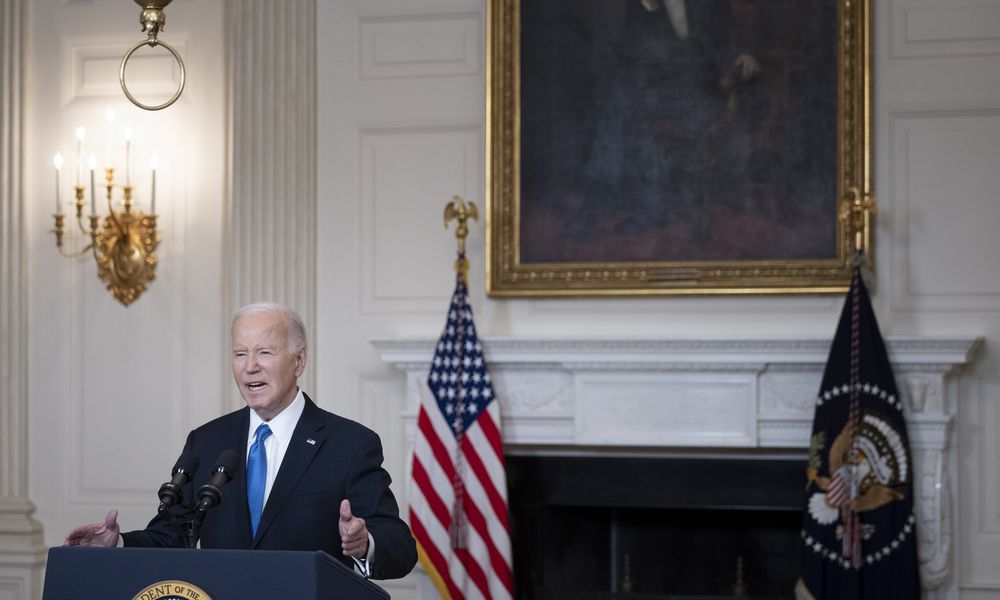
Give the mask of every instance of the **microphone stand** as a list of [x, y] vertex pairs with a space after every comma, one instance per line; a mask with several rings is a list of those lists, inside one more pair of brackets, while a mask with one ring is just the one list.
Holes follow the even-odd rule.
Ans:
[[196, 549], [200, 534], [200, 530], [205, 514], [205, 510], [199, 505], [190, 519], [185, 523], [185, 547], [189, 549]]

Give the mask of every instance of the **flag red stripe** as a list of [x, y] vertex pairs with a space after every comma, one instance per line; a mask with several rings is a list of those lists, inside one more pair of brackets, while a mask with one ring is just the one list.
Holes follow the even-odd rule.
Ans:
[[512, 581], [513, 580], [510, 568], [505, 559], [496, 547], [489, 533], [487, 524], [485, 519], [479, 508], [475, 503], [470, 501], [465, 504], [465, 511], [469, 524], [472, 525], [479, 534], [487, 548], [492, 566], [495, 574], [511, 594], [513, 594]]
[[455, 555], [463, 564], [470, 579], [481, 592], [484, 597], [488, 599], [492, 597], [489, 589], [487, 577], [481, 566], [469, 552], [465, 549], [459, 549], [452, 549]]
[[411, 519], [410, 526], [415, 538], [421, 546], [437, 572], [447, 587], [452, 597], [452, 600], [464, 600], [464, 595], [461, 590], [456, 587], [452, 578], [450, 572], [447, 562], [443, 555], [435, 545], [430, 541], [430, 537], [418, 518], [411, 513]]
[[[496, 421], [484, 409], [483, 413], [490, 417], [485, 419], [481, 418], [476, 420], [480, 425], [484, 434], [489, 441], [490, 445], [495, 449], [499, 460], [503, 463], [503, 456], [502, 449], [503, 447], [501, 435]], [[497, 417], [499, 420], [499, 412]]]
[[430, 421], [430, 417], [427, 413], [426, 409], [421, 408], [418, 420], [418, 426], [425, 440], [428, 444], [442, 469], [450, 480], [453, 480], [455, 473], [453, 459], [439, 438]]
[[451, 526], [451, 507], [446, 507], [433, 486], [421, 462], [415, 457], [413, 463], [412, 473], [414, 481], [421, 492], [426, 503], [446, 531]]
[[[463, 441], [463, 449], [467, 463], [473, 471], [487, 494], [490, 503], [497, 518], [498, 518], [504, 529], [509, 530], [508, 519], [508, 512], [506, 504], [496, 489], [492, 478], [470, 442], [466, 437]], [[485, 421], [493, 421], [488, 418], [479, 418], [476, 423], [481, 423]]]

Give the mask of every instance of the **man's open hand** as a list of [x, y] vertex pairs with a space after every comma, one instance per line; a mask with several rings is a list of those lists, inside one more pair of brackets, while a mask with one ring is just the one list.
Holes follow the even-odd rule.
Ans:
[[64, 542], [68, 546], [88, 546], [111, 547], [117, 546], [119, 538], [120, 529], [117, 520], [118, 513], [117, 509], [112, 509], [107, 515], [103, 523], [91, 524], [77, 527], [68, 534]]

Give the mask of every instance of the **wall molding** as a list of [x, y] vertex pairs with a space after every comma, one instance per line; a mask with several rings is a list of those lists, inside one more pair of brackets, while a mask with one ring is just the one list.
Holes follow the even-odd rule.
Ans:
[[0, 3], [0, 61], [4, 73], [0, 80], [0, 182], [0, 330], [0, 445], [0, 538], [0, 586], [5, 596], [18, 600], [31, 600], [41, 592], [41, 571], [45, 553], [42, 526], [32, 516], [36, 508], [28, 497], [28, 301], [28, 237], [26, 228], [24, 172], [25, 136], [26, 62], [28, 0], [5, 0]]
[[[438, 227], [444, 206], [456, 193], [484, 208], [475, 186], [477, 170], [482, 163], [482, 127], [480, 123], [452, 123], [370, 124], [359, 130], [359, 188], [357, 211], [359, 222], [358, 254], [360, 258], [358, 290], [359, 313], [366, 315], [414, 314], [438, 314], [442, 305], [447, 302], [454, 278], [447, 262], [432, 275], [414, 279], [402, 275], [417, 272], [431, 262], [441, 249], [453, 251], [455, 244], [453, 235], [441, 235], [433, 245], [415, 246], [380, 243], [379, 240], [405, 239], [413, 229], [434, 231], [429, 227]], [[443, 179], [462, 181], [461, 189], [428, 189], [423, 181], [438, 181]], [[384, 171], [392, 168], [421, 170], [421, 175]], [[380, 269], [396, 268], [397, 274], [385, 275]], [[400, 202], [401, 194], [406, 194], [406, 202]], [[445, 177], [438, 170], [449, 170]]]
[[[923, 174], [928, 165], [918, 163], [912, 152], [921, 144], [915, 138], [922, 135], [944, 145], [946, 134], [977, 136], [991, 135], [1000, 140], [1000, 104], [979, 102], [934, 103], [889, 106], [886, 115], [889, 134], [888, 153], [891, 170], [886, 210], [893, 225], [894, 242], [886, 250], [890, 267], [887, 275], [890, 307], [893, 313], [997, 313], [1000, 290], [985, 289], [994, 279], [991, 273], [974, 272], [968, 268], [943, 274], [949, 277], [966, 276], [968, 289], [946, 292], [914, 290], [914, 277], [928, 277], [928, 273], [914, 273], [910, 263], [921, 259], [912, 255], [912, 250], [932, 243], [927, 239], [911, 240], [911, 228], [926, 231], [939, 224], [926, 223], [927, 215], [920, 212], [911, 188], [912, 178]], [[975, 167], [952, 156], [952, 169], [969, 169]], [[976, 232], [966, 232], [966, 241], [970, 243], [978, 239], [984, 244], [988, 243], [983, 234], [975, 238]], [[978, 190], [983, 198], [992, 198], [992, 190]], [[935, 168], [950, 168], [942, 163], [946, 158], [940, 158], [934, 164]], [[948, 204], [954, 212], [956, 199], [949, 196]], [[933, 193], [921, 185], [919, 192], [925, 194]], [[989, 218], [979, 215], [980, 222], [989, 222]], [[942, 198], [929, 204], [938, 207]], [[947, 179], [938, 175], [935, 180]], [[968, 194], [977, 192], [973, 188]]]
[[[62, 49], [63, 58], [62, 97], [64, 106], [95, 102], [120, 102], [122, 94], [118, 73], [122, 58], [127, 50], [136, 43], [137, 36], [102, 36], [97, 38], [69, 38], [63, 40]], [[125, 77], [131, 93], [141, 101], [159, 103], [168, 98], [177, 90], [180, 82], [180, 68], [171, 54], [164, 49], [151, 49], [144, 47], [136, 52], [129, 61]], [[173, 31], [169, 42], [187, 64], [188, 58], [187, 37], [178, 37]], [[182, 96], [178, 101], [186, 101], [187, 96]]]
[[1000, 36], [994, 25], [1000, 17], [1000, 4], [969, 3], [962, 5], [952, 2], [929, 3], [925, 1], [905, 0], [892, 0], [888, 6], [889, 58], [894, 59], [931, 58], [962, 58], [1000, 55]]
[[482, 37], [482, 16], [480, 12], [459, 12], [453, 13], [379, 16], [361, 16], [359, 22], [359, 34], [360, 79], [415, 77], [465, 76], [479, 74], [482, 70], [482, 49], [486, 47]]
[[[311, 352], [316, 349], [316, 142], [317, 120], [316, 83], [316, 0], [225, 0], [225, 14], [229, 80], [228, 181], [224, 234], [226, 253], [224, 272], [230, 275], [224, 296], [225, 336], [228, 340], [228, 318], [237, 308], [255, 301], [275, 301], [296, 309], [305, 321]], [[223, 391], [227, 410], [243, 405], [230, 381]], [[315, 390], [315, 368], [307, 368], [302, 384], [305, 389]]]

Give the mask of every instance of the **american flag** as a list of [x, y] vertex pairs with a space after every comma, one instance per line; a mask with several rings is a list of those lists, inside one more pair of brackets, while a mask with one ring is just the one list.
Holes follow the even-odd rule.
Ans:
[[500, 426], [500, 413], [474, 324], [464, 277], [459, 269], [446, 325], [437, 345], [419, 412], [409, 494], [410, 526], [417, 543], [420, 562], [444, 600], [508, 599], [513, 597], [513, 582], [506, 481]]

